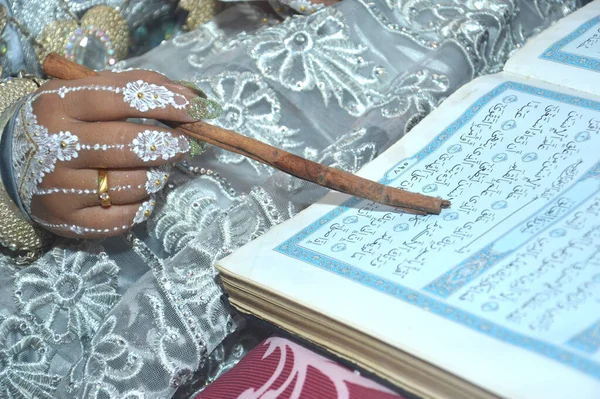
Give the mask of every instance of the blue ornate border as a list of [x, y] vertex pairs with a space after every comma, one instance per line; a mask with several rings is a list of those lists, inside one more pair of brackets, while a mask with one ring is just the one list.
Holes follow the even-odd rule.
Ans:
[[[328, 223], [364, 200], [353, 197], [325, 215], [274, 249], [281, 254], [303, 261], [394, 297], [489, 336], [554, 360], [600, 380], [600, 364], [575, 353], [570, 352], [558, 346], [535, 339], [488, 321], [470, 313], [449, 305], [423, 292], [417, 291], [359, 269], [336, 259], [302, 247], [299, 243]], [[406, 166], [422, 160], [429, 154], [441, 146], [455, 133], [466, 124], [487, 104], [504, 92], [510, 89], [594, 110], [600, 112], [600, 103], [583, 98], [571, 96], [515, 82], [504, 82], [480, 98], [459, 117], [412, 158], [401, 161], [388, 171], [380, 182], [384, 184], [388, 184], [399, 178]], [[580, 181], [593, 176], [598, 169], [596, 164]], [[391, 171], [399, 171], [396, 175]]]
[[597, 352], [600, 348], [600, 320], [599, 320], [585, 330], [581, 332], [569, 340], [567, 344], [573, 347], [588, 353], [593, 354]]
[[582, 56], [562, 51], [565, 46], [589, 30], [596, 25], [600, 24], [600, 16], [596, 16], [596, 17], [586, 22], [573, 32], [554, 44], [542, 53], [538, 58], [569, 65], [598, 72], [600, 72], [600, 59], [596, 59]]

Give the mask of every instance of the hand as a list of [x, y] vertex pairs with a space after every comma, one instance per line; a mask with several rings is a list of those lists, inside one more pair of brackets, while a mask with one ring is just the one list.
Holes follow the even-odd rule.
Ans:
[[20, 108], [13, 132], [12, 148], [15, 188], [31, 218], [40, 225], [59, 235], [71, 237], [100, 238], [117, 235], [146, 220], [155, 205], [153, 195], [163, 188], [169, 176], [169, 165], [184, 159], [190, 151], [191, 141], [176, 130], [130, 122], [127, 118], [143, 118], [179, 122], [189, 122], [217, 117], [221, 109], [217, 104], [200, 96], [200, 92], [173, 82], [160, 74], [144, 71], [131, 71], [122, 73], [103, 73], [99, 76], [71, 81], [48, 81]]

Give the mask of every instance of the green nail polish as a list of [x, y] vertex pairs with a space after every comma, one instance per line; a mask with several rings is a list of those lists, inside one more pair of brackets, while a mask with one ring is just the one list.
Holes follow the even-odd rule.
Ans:
[[187, 110], [189, 116], [195, 120], [213, 119], [219, 117], [223, 111], [222, 107], [217, 103], [211, 100], [199, 97], [196, 97], [190, 101]]
[[183, 80], [179, 80], [174, 82], [175, 83], [182, 86], [186, 87], [191, 90], [195, 92], [198, 96], [205, 98], [207, 98], [207, 95], [194, 83], [189, 81]]
[[205, 143], [201, 141], [196, 139], [190, 138], [190, 149], [189, 153], [190, 157], [195, 157], [203, 154], [205, 150]]

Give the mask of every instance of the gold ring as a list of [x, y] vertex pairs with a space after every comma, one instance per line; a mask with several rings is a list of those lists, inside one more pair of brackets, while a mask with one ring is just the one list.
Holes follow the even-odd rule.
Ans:
[[100, 169], [98, 172], [98, 180], [97, 178], [98, 186], [98, 195], [101, 202], [101, 206], [104, 208], [108, 208], [112, 205], [110, 196], [108, 193], [109, 189], [108, 180], [108, 174], [106, 170]]

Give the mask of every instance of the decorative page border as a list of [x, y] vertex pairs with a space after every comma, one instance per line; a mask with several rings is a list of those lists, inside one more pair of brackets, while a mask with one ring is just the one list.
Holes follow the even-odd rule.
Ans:
[[[298, 244], [317, 231], [324, 225], [351, 209], [364, 200], [356, 197], [352, 197], [275, 248], [276, 252], [307, 263], [356, 282], [442, 317], [501, 341], [546, 357], [600, 380], [600, 364], [576, 353], [571, 352], [557, 346], [512, 330], [450, 305], [424, 292], [418, 291], [377, 276], [336, 259], [302, 247]], [[384, 178], [379, 181], [383, 184], [388, 184], [399, 178], [403, 173], [390, 173], [404, 169], [409, 164], [413, 165], [441, 146], [462, 127], [468, 123], [484, 106], [509, 89], [526, 93], [597, 111], [600, 111], [600, 102], [573, 96], [515, 82], [508, 81], [501, 84], [483, 96], [470, 106], [457, 120], [453, 122], [412, 158], [400, 161], [385, 174]], [[600, 161], [578, 181], [600, 177]]]
[[600, 320], [599, 320], [585, 330], [581, 332], [569, 340], [567, 344], [573, 347], [588, 353], [593, 354], [597, 352], [600, 348]]
[[595, 26], [600, 24], [600, 16], [596, 16], [596, 17], [586, 22], [573, 32], [557, 42], [550, 47], [538, 57], [542, 59], [573, 66], [580, 68], [591, 70], [596, 72], [600, 72], [600, 59], [591, 58], [562, 51], [565, 46], [591, 29]]

